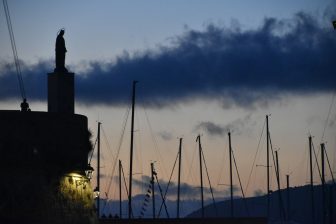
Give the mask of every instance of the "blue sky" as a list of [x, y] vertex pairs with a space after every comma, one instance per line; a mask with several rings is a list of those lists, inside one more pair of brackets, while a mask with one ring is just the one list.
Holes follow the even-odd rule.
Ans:
[[[135, 172], [142, 173], [144, 181], [149, 173], [149, 162], [155, 160], [160, 177], [167, 181], [178, 147], [178, 137], [184, 137], [185, 154], [182, 180], [192, 186], [198, 186], [196, 147], [195, 139], [197, 134], [203, 133], [203, 142], [211, 176], [219, 197], [225, 196], [227, 189], [220, 184], [228, 182], [227, 163], [227, 130], [233, 131], [233, 141], [244, 187], [246, 186], [266, 114], [271, 114], [271, 127], [272, 141], [282, 160], [282, 174], [292, 173], [292, 185], [304, 185], [307, 178], [307, 133], [314, 134], [317, 148], [321, 141], [326, 142], [334, 170], [336, 166], [335, 152], [336, 144], [336, 110], [333, 102], [336, 83], [335, 79], [336, 33], [331, 24], [332, 17], [336, 18], [335, 1], [310, 0], [280, 1], [172, 1], [8, 1], [19, 57], [22, 61], [23, 73], [29, 102], [32, 109], [46, 111], [46, 73], [53, 70], [54, 46], [57, 33], [62, 26], [66, 29], [65, 38], [67, 49], [66, 66], [76, 73], [76, 112], [87, 115], [89, 120], [89, 127], [95, 135], [97, 119], [102, 122], [107, 137], [104, 141], [104, 175], [109, 177], [112, 169], [111, 163], [116, 157], [124, 115], [128, 107], [132, 79], [138, 79], [138, 110], [136, 118], [136, 129]], [[4, 12], [0, 7], [0, 109], [17, 109], [20, 101], [15, 74], [11, 68], [12, 54]], [[251, 196], [258, 190], [265, 191], [265, 170], [254, 167], [247, 194]], [[119, 156], [128, 168], [128, 132], [125, 133]], [[263, 145], [257, 157], [257, 163], [264, 164], [265, 147]], [[110, 198], [116, 198], [115, 190], [106, 190]], [[136, 193], [142, 194], [140, 186]], [[327, 129], [322, 140], [323, 129]], [[141, 175], [134, 178], [141, 181]]]
[[[126, 50], [132, 52], [154, 47], [158, 44], [166, 44], [169, 39], [182, 33], [185, 26], [197, 30], [202, 30], [207, 24], [211, 23], [229, 26], [237, 22], [245, 29], [259, 27], [264, 17], [289, 18], [299, 11], [309, 12], [315, 14], [323, 14], [326, 8], [331, 6], [333, 1], [320, 0], [274, 1], [256, 1], [252, 4], [241, 1], [201, 1], [100, 1], [96, 2], [88, 1], [51, 1], [35, 0], [33, 1], [10, 1], [9, 5], [20, 58], [34, 62], [39, 58], [53, 58], [53, 50], [54, 40], [58, 30], [63, 27], [67, 30], [66, 37], [69, 50], [69, 62], [77, 62], [83, 60], [92, 60], [103, 59], [108, 60]], [[11, 56], [10, 45], [6, 44], [9, 40], [5, 22], [3, 18], [0, 22], [1, 30], [1, 48], [6, 50], [1, 52], [0, 57]]]

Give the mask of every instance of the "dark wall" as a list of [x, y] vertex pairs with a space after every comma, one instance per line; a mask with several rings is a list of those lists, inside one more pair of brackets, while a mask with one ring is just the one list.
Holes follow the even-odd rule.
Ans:
[[91, 149], [90, 136], [87, 126], [87, 118], [81, 115], [40, 112], [1, 111], [0, 112], [0, 150], [1, 160], [0, 167], [3, 169], [22, 167], [26, 169], [41, 169], [51, 174], [56, 174], [83, 168], [87, 165], [87, 157], [88, 153]]
[[67, 73], [49, 73], [48, 76], [48, 112], [57, 112], [61, 113], [74, 114], [75, 109], [74, 106], [74, 97], [75, 92], [74, 79], [74, 73], [70, 73], [66, 72]]
[[[68, 223], [89, 223], [90, 217], [95, 217], [92, 200], [92, 208], [88, 208], [80, 198], [86, 196], [83, 185], [76, 185], [71, 188], [66, 189], [64, 184], [65, 182], [64, 176], [71, 172], [78, 172], [84, 175], [84, 169], [87, 164], [87, 159], [88, 153], [91, 149], [90, 136], [87, 126], [87, 118], [82, 115], [40, 112], [0, 111], [0, 169], [2, 172], [2, 180], [0, 186], [0, 223], [32, 223], [37, 224], [48, 223], [52, 224], [57, 223], [67, 224]], [[87, 200], [92, 199], [87, 196]]]

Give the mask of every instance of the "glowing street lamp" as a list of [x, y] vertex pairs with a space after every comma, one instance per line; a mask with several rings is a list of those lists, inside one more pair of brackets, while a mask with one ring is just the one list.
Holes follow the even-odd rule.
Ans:
[[99, 197], [100, 193], [98, 188], [97, 186], [94, 190], [93, 195], [94, 193], [94, 197], [95, 199]]
[[93, 169], [90, 165], [89, 163], [85, 169], [85, 171], [86, 177], [90, 180], [91, 180], [94, 169]]

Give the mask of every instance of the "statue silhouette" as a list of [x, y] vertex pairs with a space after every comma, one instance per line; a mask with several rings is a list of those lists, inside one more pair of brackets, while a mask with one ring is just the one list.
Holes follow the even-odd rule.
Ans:
[[55, 72], [68, 72], [68, 71], [65, 67], [65, 55], [67, 51], [66, 47], [65, 46], [65, 41], [63, 37], [63, 36], [65, 32], [63, 28], [59, 33], [56, 39], [56, 44], [55, 48], [56, 54], [56, 65]]

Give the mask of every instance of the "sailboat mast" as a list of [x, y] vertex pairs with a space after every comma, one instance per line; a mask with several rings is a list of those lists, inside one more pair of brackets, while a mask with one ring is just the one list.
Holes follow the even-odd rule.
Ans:
[[122, 186], [121, 188], [122, 182], [121, 174], [122, 164], [120, 159], [119, 161], [119, 214], [120, 212], [119, 216], [121, 220], [122, 216]]
[[290, 219], [290, 188], [289, 179], [289, 175], [286, 175], [287, 191], [287, 214], [286, 218], [287, 216], [287, 221], [291, 220]]
[[203, 189], [203, 185], [202, 168], [202, 153], [201, 140], [200, 135], [198, 135], [196, 141], [198, 141], [199, 145], [199, 154], [200, 170], [200, 176], [201, 192], [201, 210], [202, 218], [204, 218], [204, 202]]
[[231, 213], [231, 217], [235, 216], [234, 215], [233, 198], [233, 188], [232, 171], [232, 155], [231, 138], [231, 134], [232, 133], [228, 132], [229, 144], [229, 156], [230, 172], [230, 201]]
[[179, 214], [180, 200], [180, 185], [181, 169], [181, 159], [182, 153], [181, 155], [182, 151], [182, 138], [180, 138], [179, 141], [179, 161], [178, 178], [178, 183], [177, 200], [177, 218], [180, 218]]
[[130, 151], [130, 161], [129, 180], [129, 188], [128, 213], [128, 218], [131, 219], [132, 211], [132, 181], [133, 157], [133, 144], [134, 126], [134, 117], [135, 99], [135, 93], [136, 85], [137, 81], [133, 81], [132, 96], [132, 104], [131, 123], [131, 132]]
[[153, 219], [155, 219], [155, 194], [154, 189], [155, 191], [154, 186], [154, 175], [155, 173], [154, 168], [154, 164], [153, 162], [149, 165], [151, 165], [151, 180], [152, 196], [152, 203], [153, 215]]
[[309, 139], [309, 154], [310, 170], [310, 181], [311, 197], [311, 207], [312, 223], [314, 224], [315, 222], [315, 218], [314, 197], [314, 193], [313, 178], [313, 174], [312, 157], [312, 137], [310, 134]]
[[267, 216], [269, 219], [270, 209], [270, 182], [269, 165], [269, 130], [268, 115], [266, 115], [266, 133], [267, 149], [267, 166], [266, 164], [267, 172]]
[[101, 124], [102, 123], [98, 122], [97, 140], [97, 192], [98, 190], [97, 199], [97, 216], [99, 219], [100, 215], [100, 128]]
[[285, 212], [283, 208], [281, 192], [280, 189], [281, 189], [280, 178], [280, 170], [278, 158], [278, 151], [275, 151], [276, 161], [276, 172], [277, 182], [278, 190], [279, 204], [280, 218], [281, 220], [284, 215], [285, 217]]
[[325, 147], [324, 143], [321, 143], [321, 172], [322, 192], [322, 201], [323, 217], [323, 224], [326, 222], [326, 208], [325, 191], [325, 167], [324, 162], [325, 164], [324, 157], [324, 153], [325, 155], [324, 149], [325, 151]]

